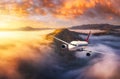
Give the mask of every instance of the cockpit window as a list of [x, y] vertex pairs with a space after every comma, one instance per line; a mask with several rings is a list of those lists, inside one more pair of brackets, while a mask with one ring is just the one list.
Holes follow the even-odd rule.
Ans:
[[88, 46], [86, 45], [79, 44], [78, 47], [81, 46]]
[[74, 46], [78, 46], [79, 45], [73, 44], [69, 43]]

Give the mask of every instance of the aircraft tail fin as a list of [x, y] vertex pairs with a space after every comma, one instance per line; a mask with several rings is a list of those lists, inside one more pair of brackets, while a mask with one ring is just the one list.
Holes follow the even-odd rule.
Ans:
[[86, 39], [87, 42], [89, 42], [89, 38], [91, 34], [91, 31], [90, 31]]

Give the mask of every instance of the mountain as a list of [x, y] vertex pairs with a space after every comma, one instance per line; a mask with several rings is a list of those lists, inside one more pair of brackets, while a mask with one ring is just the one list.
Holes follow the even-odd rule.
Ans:
[[24, 27], [23, 27], [17, 30], [26, 31], [34, 31], [45, 30], [54, 29], [52, 28], [35, 28], [28, 26]]
[[95, 35], [104, 35], [102, 34], [106, 35], [105, 34], [109, 35], [107, 34], [120, 36], [120, 26], [118, 25], [102, 24], [86, 24], [88, 25], [74, 26], [69, 28], [69, 29], [76, 30], [95, 30], [93, 31], [98, 30], [103, 31], [105, 32], [93, 33]]
[[55, 29], [53, 28], [34, 28], [30, 26], [26, 26], [26, 27], [17, 28], [13, 29], [5, 29], [7, 28], [3, 29], [5, 28], [1, 29], [0, 30], [1, 31], [35, 31], [46, 30]]
[[104, 24], [86, 24], [88, 25], [75, 26], [69, 28], [72, 29], [92, 29], [105, 30], [109, 30], [120, 29], [120, 26], [116, 25]]

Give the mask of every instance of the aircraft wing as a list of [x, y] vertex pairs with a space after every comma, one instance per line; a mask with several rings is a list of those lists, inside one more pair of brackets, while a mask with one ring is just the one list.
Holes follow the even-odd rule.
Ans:
[[71, 44], [67, 42], [60, 39], [56, 37], [54, 37], [55, 39], [64, 43], [68, 45], [69, 44]]
[[60, 39], [56, 37], [54, 37], [55, 39], [64, 43], [68, 45], [70, 45], [77, 46], [77, 45], [69, 43]]

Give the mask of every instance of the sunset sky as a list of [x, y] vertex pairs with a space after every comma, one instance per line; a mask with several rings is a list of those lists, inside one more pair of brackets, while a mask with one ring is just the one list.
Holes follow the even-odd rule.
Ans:
[[0, 0], [0, 28], [19, 28], [28, 26], [35, 27], [69, 27], [77, 25], [88, 24], [103, 23], [107, 23], [116, 25], [120, 25], [120, 0]]
[[[116, 27], [120, 27], [120, 5], [120, 0], [0, 0], [0, 79], [84, 79], [120, 79], [120, 30]], [[85, 24], [103, 24], [106, 26], [107, 24], [118, 25], [119, 26], [115, 26], [115, 29], [110, 26], [112, 28], [105, 27], [101, 25], [99, 26], [103, 28], [96, 27], [85, 29], [59, 29], [64, 27], [66, 28], [79, 25], [79, 26]], [[71, 51], [67, 46], [72, 45], [71, 42], [78, 43], [80, 46], [75, 47], [76, 50]], [[91, 35], [89, 41], [85, 46], [81, 43], [85, 42], [88, 35]], [[56, 37], [67, 42], [67, 45], [63, 43], [56, 39]], [[61, 48], [64, 44], [66, 48]], [[55, 28], [53, 29], [46, 29], [44, 28]], [[46, 30], [39, 30], [43, 28]], [[88, 53], [91, 56], [87, 56]]]

